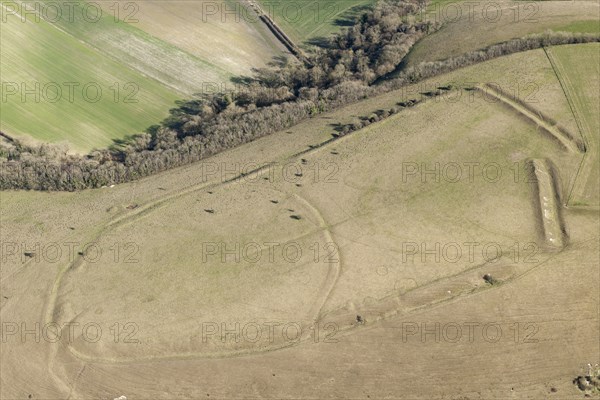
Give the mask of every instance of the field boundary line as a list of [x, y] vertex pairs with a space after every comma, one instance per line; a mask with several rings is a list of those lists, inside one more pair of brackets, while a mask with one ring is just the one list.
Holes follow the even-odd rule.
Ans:
[[[561, 87], [579, 131], [581, 137], [585, 144], [587, 150], [589, 150], [590, 143], [588, 135], [590, 129], [586, 119], [581, 116], [581, 102], [568, 77], [564, 72], [564, 68], [558, 59], [554, 55], [551, 48], [543, 47], [544, 52]], [[565, 206], [569, 206], [576, 193], [583, 193], [586, 182], [590, 172], [591, 166], [588, 167], [589, 151], [586, 151], [584, 154], [577, 171], [571, 189], [565, 202]]]
[[286, 49], [300, 61], [309, 67], [311, 64], [308, 58], [304, 54], [300, 47], [294, 43], [291, 39], [261, 7], [257, 0], [246, 0], [246, 2], [257, 14], [259, 18], [272, 33], [279, 42], [283, 44]]
[[532, 108], [522, 104], [517, 100], [513, 99], [508, 95], [504, 93], [499, 89], [488, 84], [478, 85], [474, 87], [485, 95], [490, 95], [520, 114], [526, 117], [540, 128], [548, 133], [553, 137], [559, 141], [561, 145], [571, 152], [576, 153], [580, 153], [584, 152], [583, 145], [577, 142], [569, 133], [553, 124], [540, 112]]
[[584, 119], [580, 116], [578, 108], [573, 97], [572, 86], [565, 75], [562, 70], [562, 66], [552, 53], [551, 48], [543, 47], [544, 52], [561, 87], [577, 126], [582, 139], [587, 147], [588, 141], [586, 130], [584, 126]]
[[[175, 93], [184, 97], [190, 96], [183, 90], [166, 81], [163, 81], [156, 77], [149, 74], [133, 64], [126, 62], [107, 51], [85, 40], [81, 39], [60, 27], [57, 24], [47, 21], [36, 9], [35, 14], [43, 21], [54, 28], [83, 45], [106, 57], [126, 69], [137, 74], [146, 79], [150, 80], [175, 92]], [[171, 44], [136, 27], [133, 27], [141, 32], [142, 36], [138, 33], [135, 37], [141, 40], [143, 35], [147, 35], [154, 40], [158, 41], [161, 46], [165, 46], [170, 49], [185, 55], [195, 62], [200, 64], [205, 67], [208, 66], [220, 76], [227, 77], [228, 72], [221, 67], [199, 57], [181, 48]], [[6, 8], [3, 4], [2, 8]], [[25, 22], [28, 22], [25, 17]]]

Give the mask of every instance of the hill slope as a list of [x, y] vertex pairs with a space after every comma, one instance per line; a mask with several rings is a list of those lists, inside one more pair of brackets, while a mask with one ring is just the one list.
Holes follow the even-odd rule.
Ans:
[[[570, 399], [583, 395], [572, 381], [598, 353], [598, 213], [562, 207], [584, 155], [565, 148], [520, 109], [468, 89], [494, 81], [500, 86], [523, 79], [539, 87], [537, 102], [528, 104], [567, 126], [572, 115], [558, 79], [542, 49], [483, 63], [304, 121], [298, 125], [188, 166], [115, 187], [71, 193], [3, 192], [1, 241], [23, 243], [26, 249], [61, 243], [95, 244], [105, 252], [35, 258], [14, 251], [2, 265], [3, 321], [96, 323], [108, 334], [92, 342], [79, 333], [70, 343], [29, 343], [12, 336], [11, 351], [0, 353], [3, 362], [18, 366], [2, 370], [2, 397], [20, 398], [27, 389], [42, 397], [107, 397], [134, 392], [142, 398], [171, 398], [175, 381], [180, 397], [232, 397], [244, 392], [267, 397], [321, 397], [327, 391], [349, 399], [359, 391], [372, 398], [401, 397], [401, 393], [420, 393], [424, 399], [483, 395], [487, 398], [523, 397], [542, 398], [555, 391]], [[391, 117], [337, 140], [329, 141], [339, 125], [410, 99], [421, 100]], [[565, 236], [560, 248], [547, 243], [542, 220], [556, 211]], [[527, 174], [531, 165], [545, 165], [558, 184], [550, 192]], [[265, 242], [301, 247], [304, 255], [277, 252], [270, 258]], [[231, 328], [240, 325], [240, 341], [215, 333], [207, 337], [206, 326]], [[408, 335], [407, 325], [421, 329], [441, 325], [439, 335]], [[439, 97], [421, 95], [423, 88], [456, 85]], [[303, 334], [297, 342], [280, 335], [284, 325], [292, 339], [297, 325]], [[590, 50], [580, 45], [551, 50], [558, 53]], [[276, 322], [276, 338], [268, 339], [266, 322]], [[476, 324], [476, 340], [468, 340], [467, 323]], [[110, 329], [116, 322], [128, 328], [116, 337]], [[449, 335], [458, 325], [463, 330], [460, 341]], [[367, 372], [375, 374], [366, 384], [357, 380]], [[265, 329], [259, 341], [254, 335], [256, 325]], [[471, 259], [467, 243], [478, 243]], [[25, 383], [17, 378], [26, 372], [32, 377]], [[298, 382], [298, 373], [315, 383]], [[433, 383], [423, 386], [423, 373]], [[477, 165], [472, 176], [466, 164]]]
[[[52, 142], [68, 141], [75, 150], [82, 152], [111, 145], [112, 140], [138, 133], [166, 117], [176, 100], [188, 98], [197, 93], [210, 93], [216, 90], [233, 89], [230, 79], [234, 76], [251, 73], [251, 68], [264, 66], [274, 57], [282, 54], [281, 47], [262, 24], [231, 18], [222, 22], [220, 14], [201, 17], [207, 2], [175, 2], [147, 1], [139, 4], [128, 2], [98, 3], [78, 1], [71, 4], [73, 11], [63, 5], [57, 15], [52, 2], [21, 2], [3, 6], [3, 16], [7, 22], [2, 24], [2, 81], [14, 83], [19, 91], [3, 103], [2, 130], [9, 135]], [[65, 81], [80, 85], [72, 101], [66, 95], [55, 97], [56, 84], [68, 93]], [[21, 101], [21, 84], [33, 89], [36, 82], [40, 83], [39, 100], [30, 95]], [[103, 90], [96, 103], [93, 88], [87, 97], [80, 91], [89, 83]], [[30, 12], [23, 16], [28, 9], [37, 10], [39, 17]]]

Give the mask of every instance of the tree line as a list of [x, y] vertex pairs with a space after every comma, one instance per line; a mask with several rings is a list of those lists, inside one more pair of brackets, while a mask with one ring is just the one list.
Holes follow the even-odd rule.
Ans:
[[[310, 53], [310, 64], [283, 62], [273, 67], [257, 70], [254, 77], [247, 79], [242, 89], [232, 93], [222, 93], [181, 102], [160, 125], [156, 125], [117, 146], [92, 152], [85, 156], [71, 155], [62, 147], [46, 144], [31, 147], [18, 141], [6, 142], [0, 147], [0, 189], [58, 190], [71, 191], [127, 182], [207, 158], [222, 151], [290, 127], [307, 118], [437, 75], [462, 67], [511, 53], [553, 45], [599, 41], [599, 35], [551, 33], [513, 40], [442, 61], [423, 63], [400, 72], [395, 78], [374, 83], [396, 70], [414, 43], [437, 26], [408, 18], [427, 5], [421, 0], [382, 0], [375, 6], [358, 17], [354, 26], [332, 37], [326, 45]], [[343, 127], [341, 134], [348, 133], [361, 127]], [[388, 115], [398, 112], [398, 108], [387, 111]], [[388, 117], [384, 114], [375, 119]]]

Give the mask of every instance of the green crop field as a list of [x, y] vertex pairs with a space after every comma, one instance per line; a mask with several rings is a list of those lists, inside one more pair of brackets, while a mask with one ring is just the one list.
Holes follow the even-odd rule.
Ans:
[[[52, 24], [45, 22], [22, 22], [16, 17], [10, 17], [2, 25], [1, 65], [3, 88], [1, 121], [2, 131], [17, 137], [33, 138], [46, 142], [58, 142], [67, 141], [74, 150], [84, 151], [109, 145], [115, 139], [139, 132], [167, 115], [167, 111], [182, 94], [98, 51], [87, 43], [81, 41]], [[26, 94], [25, 89], [33, 90], [34, 94]]]
[[[197, 16], [203, 7], [187, 2], [172, 3], [158, 2], [141, 3], [134, 22], [127, 23], [115, 17], [115, 4], [101, 3], [107, 7], [101, 9], [93, 2], [88, 15], [83, 12], [87, 2], [72, 2], [74, 11], [68, 14], [61, 8], [62, 17], [43, 6], [54, 2], [3, 2], [0, 49], [2, 90], [1, 131], [7, 134], [31, 142], [66, 142], [73, 151], [84, 152], [110, 145], [113, 141], [142, 131], [166, 117], [176, 100], [189, 98], [197, 93], [229, 87], [232, 76], [251, 73], [251, 67], [263, 65], [280, 52], [278, 45], [262, 25], [239, 23], [232, 20], [227, 23], [217, 23], [218, 15], [204, 23], [183, 16]], [[170, 37], [152, 30], [163, 21], [173, 26]], [[219, 37], [230, 43], [216, 52], [210, 35]], [[120, 18], [127, 20], [126, 4], [119, 4]], [[248, 43], [242, 47], [237, 36], [245, 36]], [[171, 38], [177, 29], [182, 30], [178, 41]], [[33, 12], [23, 17], [25, 8], [36, 10], [39, 18]], [[244, 50], [235, 52], [236, 45]], [[191, 24], [200, 26], [192, 30]]]
[[364, 8], [374, 4], [375, 0], [337, 0], [331, 1], [301, 0], [290, 2], [277, 2], [270, 0], [258, 0], [266, 13], [272, 16], [274, 20], [291, 39], [300, 45], [312, 39], [327, 37], [331, 34], [338, 31], [348, 23], [348, 19]]
[[[119, 20], [115, 22], [114, 17], [104, 10], [102, 16], [97, 22], [90, 22], [83, 13], [74, 12], [72, 20], [61, 18], [52, 24], [58, 29], [86, 44], [104, 55], [117, 60], [126, 67], [139, 72], [183, 94], [191, 95], [196, 90], [200, 90], [203, 82], [225, 81], [231, 77], [231, 73], [157, 38], [150, 35], [138, 28], [138, 23], [126, 23]], [[83, 8], [85, 2], [79, 0], [80, 7]], [[154, 23], [161, 23], [157, 19]], [[143, 3], [140, 7], [146, 7]]]
[[[156, 78], [173, 80], [178, 88], [187, 93], [192, 93], [207, 82], [217, 83], [226, 82], [233, 76], [252, 74], [252, 68], [264, 66], [281, 52], [282, 47], [264, 24], [246, 11], [243, 3], [230, 0], [219, 2], [208, 0], [189, 1], [185, 0], [146, 0], [138, 4], [136, 9], [131, 8], [131, 1], [125, 0], [100, 2], [105, 13], [111, 17], [111, 23], [101, 27], [94, 27], [94, 33], [79, 32], [100, 42], [101, 48], [108, 48], [126, 59], [136, 68], [143, 68], [146, 73], [151, 73], [152, 68], [157, 69], [163, 74]], [[117, 6], [120, 11], [120, 17], [127, 21], [134, 20], [128, 24], [113, 24], [112, 20]], [[128, 38], [123, 46], [123, 37]], [[133, 13], [133, 17], [128, 17], [128, 13]], [[151, 68], [143, 66], [148, 63]]]

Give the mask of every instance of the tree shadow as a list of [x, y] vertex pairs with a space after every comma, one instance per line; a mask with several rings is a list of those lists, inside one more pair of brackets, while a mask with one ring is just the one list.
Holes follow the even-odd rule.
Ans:
[[[356, 5], [346, 10], [342, 13], [333, 21], [333, 25], [338, 27], [347, 28], [355, 25], [362, 15], [367, 11], [372, 10], [372, 5]], [[305, 43], [309, 45], [326, 49], [334, 47], [331, 40], [333, 34], [329, 36], [319, 36], [308, 39]]]
[[231, 82], [237, 85], [247, 85], [255, 81], [257, 79], [254, 77], [249, 76], [245, 76], [241, 75], [243, 76], [235, 76], [230, 79]]
[[277, 55], [273, 57], [271, 61], [267, 63], [268, 66], [273, 67], [277, 67], [282, 68], [289, 64], [289, 59], [287, 55], [281, 54], [282, 55]]
[[312, 46], [314, 46], [326, 49], [332, 47], [332, 45], [330, 37], [318, 36], [320, 37], [317, 37], [311, 38], [306, 41], [306, 43]]
[[333, 23], [334, 25], [342, 27], [351, 27], [356, 23], [358, 19], [363, 13], [372, 9], [372, 5], [357, 5], [352, 7], [345, 11], [336, 18]]
[[[121, 138], [113, 138], [112, 143], [106, 148], [112, 155], [112, 157], [118, 161], [123, 162], [125, 161], [127, 147], [134, 142], [137, 137], [141, 136], [138, 134], [131, 134], [125, 136]], [[99, 149], [94, 149], [85, 156], [89, 159], [94, 157], [91, 155], [96, 151], [102, 151]], [[158, 128], [161, 126], [154, 125]], [[147, 133], [150, 128], [146, 130]]]
[[337, 132], [342, 132], [344, 128], [344, 124], [342, 124], [338, 122], [339, 123], [333, 123], [328, 125], [331, 127]]

